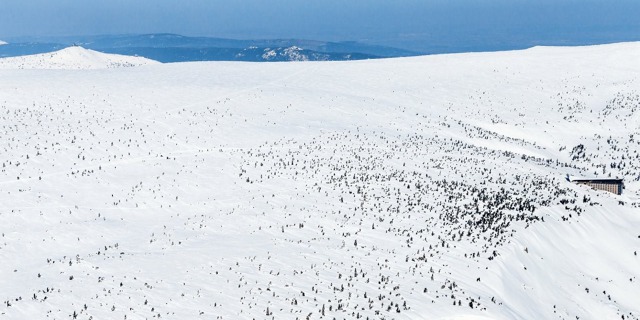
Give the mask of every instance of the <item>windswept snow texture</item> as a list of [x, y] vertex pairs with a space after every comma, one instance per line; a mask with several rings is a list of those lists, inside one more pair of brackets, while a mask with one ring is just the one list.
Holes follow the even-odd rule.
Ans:
[[[539, 48], [510, 52], [462, 54], [352, 62], [311, 62], [272, 64], [234, 63], [181, 63], [96, 71], [0, 70], [0, 318], [12, 319], [452, 319], [640, 319], [640, 63], [640, 42], [577, 48]], [[625, 178], [626, 188], [622, 197], [565, 181], [564, 175]], [[20, 66], [20, 60], [1, 60], [3, 65]], [[65, 53], [94, 54], [77, 48]], [[67, 67], [75, 58], [59, 62]]]
[[148, 59], [140, 57], [128, 56], [111, 54], [107, 54], [79, 47], [69, 47], [55, 52], [33, 55], [5, 58], [0, 59], [0, 69], [101, 69], [131, 67], [154, 64], [158, 64], [158, 62]]

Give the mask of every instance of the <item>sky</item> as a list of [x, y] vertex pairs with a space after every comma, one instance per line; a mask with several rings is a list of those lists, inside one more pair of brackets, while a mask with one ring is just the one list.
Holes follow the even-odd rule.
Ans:
[[141, 0], [0, 0], [0, 39], [8, 40], [26, 37], [120, 34], [172, 33], [190, 36], [206, 36], [241, 39], [276, 38], [298, 38], [335, 41], [359, 41], [425, 51], [430, 47], [447, 46], [500, 46], [520, 44], [559, 44], [602, 43], [633, 40], [640, 40], [640, 1], [636, 0], [399, 0], [392, 1], [370, 0]]

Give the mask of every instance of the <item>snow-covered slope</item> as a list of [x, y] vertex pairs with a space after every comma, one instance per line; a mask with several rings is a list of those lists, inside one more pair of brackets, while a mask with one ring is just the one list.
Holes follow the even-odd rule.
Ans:
[[[576, 48], [535, 48], [523, 51], [450, 55], [368, 61], [265, 64], [237, 63], [184, 63], [92, 72], [1, 70], [0, 87], [0, 316], [9, 319], [144, 319], [638, 319], [640, 315], [640, 95], [640, 42]], [[563, 176], [625, 177], [626, 188], [622, 197], [566, 182]]]
[[310, 53], [299, 47], [295, 46], [283, 48], [267, 48], [263, 49], [262, 59], [266, 61], [328, 61], [331, 55], [327, 54], [312, 52]]
[[5, 58], [0, 58], [0, 69], [99, 69], [131, 67], [154, 64], [158, 64], [158, 62], [145, 58], [111, 54], [107, 54], [74, 46], [56, 52], [34, 55]]

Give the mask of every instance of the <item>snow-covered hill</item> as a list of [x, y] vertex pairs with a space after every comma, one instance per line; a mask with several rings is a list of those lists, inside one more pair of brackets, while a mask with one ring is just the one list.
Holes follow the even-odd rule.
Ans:
[[[0, 70], [0, 101], [0, 316], [9, 319], [55, 318], [104, 319], [640, 319], [640, 115], [640, 42], [565, 49], [540, 47], [523, 51], [447, 55], [370, 61], [264, 64], [242, 63], [180, 63], [92, 72]], [[622, 197], [566, 182], [563, 176], [624, 177], [626, 186]]]
[[290, 47], [282, 48], [267, 48], [263, 49], [262, 58], [266, 61], [324, 61], [329, 60], [329, 54], [311, 53], [305, 52], [305, 50], [299, 47], [295, 46]]
[[0, 58], [0, 69], [99, 69], [131, 67], [154, 64], [158, 64], [158, 62], [141, 57], [137, 57], [102, 53], [80, 47], [74, 46], [55, 52], [42, 54], [5, 58]]

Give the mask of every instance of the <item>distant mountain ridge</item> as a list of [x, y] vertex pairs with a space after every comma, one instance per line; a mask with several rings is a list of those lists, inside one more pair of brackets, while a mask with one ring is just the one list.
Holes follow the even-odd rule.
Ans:
[[142, 56], [162, 62], [205, 61], [289, 61], [308, 60], [312, 61], [341, 60], [356, 60], [420, 55], [419, 53], [395, 48], [352, 42], [333, 42], [293, 39], [253, 40], [242, 40], [201, 37], [190, 37], [173, 34], [147, 34], [143, 35], [113, 35], [41, 38], [24, 38], [13, 44], [9, 44], [0, 48], [0, 57], [6, 57], [49, 52], [61, 49], [71, 45], [80, 45], [86, 48], [107, 53]]

